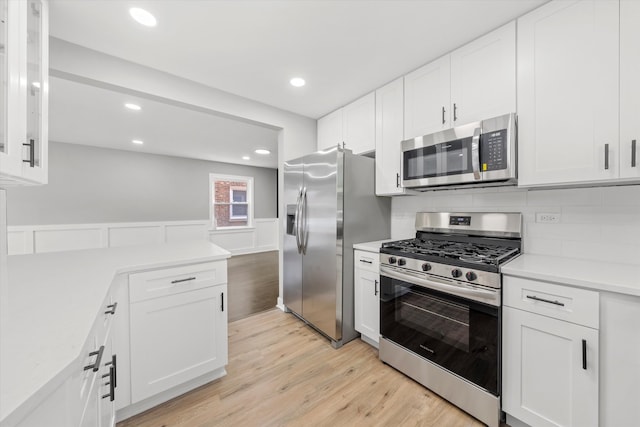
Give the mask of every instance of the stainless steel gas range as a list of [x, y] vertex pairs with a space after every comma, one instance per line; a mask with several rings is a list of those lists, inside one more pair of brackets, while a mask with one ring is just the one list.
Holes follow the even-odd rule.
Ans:
[[380, 249], [380, 322], [381, 334], [379, 355], [380, 359], [424, 385], [491, 427], [498, 427], [502, 416], [500, 405], [501, 377], [501, 266], [521, 253], [522, 217], [520, 213], [463, 213], [421, 212], [416, 215], [416, 238], [386, 243]]

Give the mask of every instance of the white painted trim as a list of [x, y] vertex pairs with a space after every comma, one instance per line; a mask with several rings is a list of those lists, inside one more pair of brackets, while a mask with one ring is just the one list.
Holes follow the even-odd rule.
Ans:
[[[255, 218], [253, 227], [211, 230], [209, 220], [169, 221], [82, 224], [66, 224], [11, 226], [7, 228], [8, 251], [9, 255], [95, 248], [105, 248], [124, 244], [129, 245], [157, 243], [181, 240], [209, 240], [228, 250], [234, 255], [279, 250], [279, 222], [277, 218]], [[113, 240], [116, 234], [120, 239]], [[150, 236], [156, 236], [152, 241]]]

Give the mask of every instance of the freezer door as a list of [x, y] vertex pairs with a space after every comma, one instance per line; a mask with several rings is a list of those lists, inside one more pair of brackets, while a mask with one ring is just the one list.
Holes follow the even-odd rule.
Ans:
[[[300, 228], [299, 214], [301, 210], [301, 203], [300, 196], [303, 184], [303, 159], [297, 159], [284, 163], [284, 201], [287, 208], [287, 216], [291, 210], [292, 218], [287, 218], [287, 222], [291, 221], [291, 227], [287, 226], [287, 230], [285, 230], [283, 245], [283, 300], [284, 304], [287, 308], [300, 316], [303, 316], [302, 291], [302, 254], [300, 242], [301, 235], [298, 231]], [[291, 233], [287, 233], [288, 229]]]
[[342, 338], [342, 291], [342, 173], [343, 153], [336, 148], [305, 156], [304, 169], [302, 229], [303, 233], [303, 317], [309, 322], [336, 342]]

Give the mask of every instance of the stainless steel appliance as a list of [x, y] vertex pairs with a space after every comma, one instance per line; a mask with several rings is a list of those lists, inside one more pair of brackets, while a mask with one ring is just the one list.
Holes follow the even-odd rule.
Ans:
[[284, 194], [286, 206], [286, 228], [284, 238], [283, 295], [284, 305], [292, 312], [329, 338], [336, 349], [359, 335], [354, 328], [353, 244], [362, 242], [388, 238], [390, 229], [390, 199], [375, 196], [374, 179], [374, 159], [353, 155], [350, 151], [336, 147], [284, 163]]
[[515, 184], [517, 176], [516, 159], [516, 149], [517, 135], [515, 114], [509, 114], [457, 127], [436, 133], [402, 141], [402, 160], [401, 171], [403, 187], [419, 190], [426, 190], [432, 187], [475, 184], [480, 186]]
[[444, 213], [425, 212], [416, 214], [416, 239], [384, 243], [380, 251], [380, 320], [381, 334], [379, 356], [382, 361], [396, 368], [458, 406], [489, 426], [498, 427], [501, 417], [500, 401], [501, 381], [501, 278], [500, 269], [503, 264], [519, 255], [521, 249], [522, 217], [520, 213]]

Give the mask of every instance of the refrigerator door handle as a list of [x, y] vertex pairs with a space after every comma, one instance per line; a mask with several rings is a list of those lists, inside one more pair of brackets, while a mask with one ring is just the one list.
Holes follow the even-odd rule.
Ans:
[[298, 192], [298, 198], [297, 196], [295, 215], [294, 219], [294, 223], [296, 242], [298, 253], [301, 254], [302, 250], [301, 229], [300, 224], [302, 196], [302, 188], [300, 188]]
[[302, 191], [301, 204], [302, 207], [301, 211], [302, 237], [301, 239], [302, 243], [302, 254], [306, 255], [307, 246], [308, 238], [308, 233], [307, 210], [307, 189], [305, 186]]

